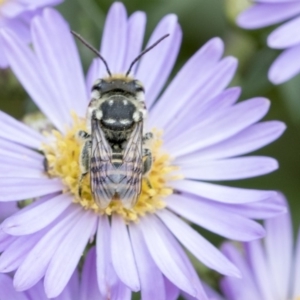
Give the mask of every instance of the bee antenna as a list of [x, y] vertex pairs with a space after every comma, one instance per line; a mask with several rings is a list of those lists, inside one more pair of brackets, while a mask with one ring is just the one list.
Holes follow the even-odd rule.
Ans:
[[137, 61], [146, 53], [152, 49], [156, 46], [163, 40], [171, 34], [167, 34], [165, 35], [158, 40], [152, 45], [147, 48], [138, 55], [132, 62], [125, 76], [127, 77], [132, 69], [132, 68]]
[[111, 78], [112, 75], [109, 69], [108, 65], [106, 61], [96, 49], [91, 45], [83, 38], [77, 33], [75, 31], [71, 30], [71, 33], [79, 40], [88, 48], [98, 56], [103, 62], [106, 68], [107, 72]]

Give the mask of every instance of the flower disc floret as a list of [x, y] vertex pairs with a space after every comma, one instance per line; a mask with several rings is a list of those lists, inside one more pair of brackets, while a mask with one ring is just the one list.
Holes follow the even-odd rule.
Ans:
[[178, 169], [171, 164], [171, 158], [169, 154], [163, 152], [162, 147], [162, 133], [157, 130], [153, 130], [154, 139], [150, 146], [154, 158], [152, 167], [149, 173], [142, 181], [142, 191], [136, 204], [132, 209], [125, 208], [120, 201], [116, 200], [112, 201], [107, 208], [101, 209], [95, 202], [91, 191], [89, 174], [82, 180], [82, 192], [80, 197], [78, 193], [81, 174], [80, 166], [79, 162], [82, 143], [77, 137], [77, 133], [81, 130], [86, 131], [86, 122], [84, 119], [74, 115], [73, 127], [67, 129], [65, 134], [53, 129], [49, 138], [52, 140], [50, 144], [44, 144], [42, 148], [47, 161], [47, 172], [50, 177], [56, 177], [60, 178], [66, 187], [64, 192], [71, 192], [74, 196], [72, 201], [79, 204], [86, 210], [90, 209], [99, 214], [105, 214], [109, 215], [116, 213], [120, 215], [127, 221], [136, 221], [139, 216], [143, 216], [147, 213], [153, 213], [157, 210], [165, 208], [167, 204], [162, 200], [167, 196], [173, 193], [173, 189], [167, 186], [168, 181], [180, 178], [173, 173]]

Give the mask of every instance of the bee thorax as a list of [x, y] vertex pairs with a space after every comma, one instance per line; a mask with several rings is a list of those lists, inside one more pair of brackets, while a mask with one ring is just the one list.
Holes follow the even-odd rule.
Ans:
[[104, 127], [113, 130], [119, 131], [128, 129], [132, 127], [135, 121], [133, 117], [137, 110], [136, 106], [132, 102], [125, 99], [121, 96], [115, 96], [113, 98], [103, 102], [100, 107], [100, 111], [102, 112], [102, 117], [101, 121]]

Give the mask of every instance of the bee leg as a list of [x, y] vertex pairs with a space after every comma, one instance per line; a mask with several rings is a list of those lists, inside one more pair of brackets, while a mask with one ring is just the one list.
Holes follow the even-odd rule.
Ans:
[[86, 139], [81, 150], [79, 162], [80, 164], [81, 175], [79, 181], [78, 193], [81, 198], [82, 190], [82, 182], [84, 178], [88, 173], [90, 169], [90, 164], [91, 150], [92, 142], [89, 135]]
[[148, 141], [152, 139], [153, 139], [153, 133], [151, 132], [147, 132], [143, 137], [142, 142], [143, 140], [143, 144], [144, 144]]
[[46, 156], [45, 156], [43, 160], [43, 164], [44, 170], [47, 174], [49, 170], [49, 164], [47, 159]]
[[85, 141], [86, 141], [91, 139], [91, 135], [85, 131], [81, 130], [80, 129], [77, 133], [77, 136], [80, 140]]

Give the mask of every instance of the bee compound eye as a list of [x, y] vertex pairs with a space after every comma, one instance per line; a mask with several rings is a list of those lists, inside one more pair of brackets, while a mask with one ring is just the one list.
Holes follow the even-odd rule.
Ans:
[[92, 88], [92, 92], [94, 90], [101, 91], [102, 87], [102, 80], [97, 80], [94, 84]]
[[136, 92], [145, 92], [144, 88], [141, 82], [137, 81], [135, 81], [135, 88]]

